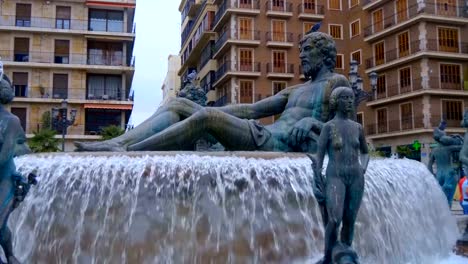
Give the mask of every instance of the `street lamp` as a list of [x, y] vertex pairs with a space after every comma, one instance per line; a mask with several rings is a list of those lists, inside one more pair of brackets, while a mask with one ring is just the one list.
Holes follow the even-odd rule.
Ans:
[[77, 111], [76, 109], [71, 109], [70, 111], [70, 115], [71, 119], [69, 120], [68, 121], [67, 113], [68, 107], [68, 103], [66, 99], [63, 99], [61, 103], [61, 107], [59, 108], [52, 108], [52, 117], [55, 130], [56, 129], [57, 129], [61, 130], [62, 134], [62, 150], [64, 153], [65, 149], [65, 136], [67, 132], [67, 128], [72, 125], [75, 121], [75, 119]]
[[378, 75], [376, 72], [371, 72], [369, 75], [370, 82], [372, 90], [372, 94], [374, 101], [377, 97], [376, 92], [377, 87], [377, 83]]
[[349, 80], [350, 84], [355, 96], [355, 105], [356, 109], [361, 102], [367, 100], [372, 95], [363, 90], [363, 79], [359, 76], [358, 71], [358, 62], [354, 60], [351, 60], [350, 65]]

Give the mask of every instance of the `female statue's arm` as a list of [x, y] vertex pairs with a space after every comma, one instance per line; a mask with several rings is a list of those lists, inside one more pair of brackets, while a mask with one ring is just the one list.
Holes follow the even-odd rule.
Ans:
[[323, 162], [325, 154], [328, 148], [329, 134], [329, 126], [325, 125], [321, 132], [319, 137], [316, 157], [312, 160], [315, 160], [314, 165], [314, 183], [313, 187], [314, 194], [318, 202], [321, 203], [325, 202], [325, 180], [322, 173]]
[[369, 161], [369, 156], [367, 143], [365, 139], [363, 128], [360, 124], [359, 126], [359, 132], [360, 152], [360, 162], [363, 169], [363, 173], [365, 173], [367, 169]]

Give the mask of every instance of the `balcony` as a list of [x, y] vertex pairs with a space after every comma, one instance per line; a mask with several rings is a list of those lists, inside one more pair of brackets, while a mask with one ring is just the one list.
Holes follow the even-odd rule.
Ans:
[[[288, 3], [287, 1], [267, 1], [265, 5], [266, 14], [267, 16], [282, 17], [292, 17], [293, 13], [293, 7], [292, 3]], [[276, 4], [274, 3], [278, 4], [280, 5], [274, 5]], [[282, 5], [280, 4], [283, 3]]]
[[181, 22], [182, 24], [187, 16], [192, 16], [190, 15], [191, 13], [193, 17], [194, 8], [195, 9], [197, 9], [193, 6], [195, 6], [195, 0], [186, 0], [185, 4], [181, 11]]
[[260, 45], [260, 31], [254, 30], [247, 30], [243, 31], [235, 31], [234, 36], [230, 36], [231, 31], [225, 31], [219, 38], [216, 42], [214, 48], [214, 53], [213, 57], [214, 59], [225, 52], [232, 44], [236, 45], [251, 46], [256, 46]]
[[386, 122], [378, 123], [372, 123], [365, 126], [365, 132], [366, 136], [377, 136], [375, 135], [394, 136], [399, 135], [402, 133], [406, 134], [415, 130], [419, 130], [418, 133], [422, 129], [432, 129], [432, 127], [427, 127], [423, 121], [425, 116], [419, 115], [417, 116], [412, 116], [395, 120], [390, 120]]
[[299, 16], [298, 15], [299, 19], [310, 20], [323, 20], [324, 18], [325, 11], [323, 5], [313, 5], [305, 3], [302, 3], [297, 6], [297, 8]]
[[62, 19], [46, 17], [34, 17], [18, 19], [15, 15], [0, 15], [0, 30], [15, 30], [29, 32], [63, 32], [73, 34], [91, 34], [95, 35], [98, 34], [113, 35], [134, 36], [133, 29], [133, 25], [125, 26], [123, 21], [115, 20], [116, 21], [108, 20], [90, 20], [92, 21], [76, 19]]
[[290, 78], [294, 78], [294, 64], [285, 64], [271, 63], [267, 63], [267, 78], [286, 78], [286, 79]]
[[212, 26], [208, 21], [208, 17], [205, 17], [204, 21], [200, 24], [191, 40], [191, 44], [185, 47], [183, 59], [182, 64], [181, 71], [184, 71], [186, 67], [189, 63], [193, 65], [197, 63], [201, 54], [203, 50], [203, 47], [207, 45], [215, 36], [215, 32], [212, 31]]
[[[218, 10], [215, 15], [213, 23], [213, 30], [218, 31], [221, 25], [224, 25], [232, 13], [243, 15], [256, 15], [260, 14], [260, 1], [258, 0], [244, 1], [246, 0], [238, 0], [233, 3], [229, 0], [230, 1], [225, 1], [219, 6]], [[243, 3], [245, 2], [251, 2], [249, 3]]]
[[294, 46], [294, 35], [293, 33], [279, 32], [266, 32], [266, 38], [267, 44], [266, 42], [267, 47], [272, 47], [289, 48]]
[[[465, 25], [468, 21], [468, 14], [464, 11], [463, 7], [448, 6], [448, 7], [441, 4], [435, 4], [425, 3], [424, 7], [417, 5], [408, 6], [410, 7], [399, 14], [392, 14], [386, 17], [381, 21], [374, 23], [370, 20], [368, 25], [364, 30], [365, 41], [372, 41], [378, 38], [383, 37], [396, 31], [403, 27], [414, 23], [421, 18], [437, 22], [445, 22], [449, 21], [455, 24]], [[371, 19], [370, 15], [368, 19]]]
[[0, 55], [5, 64], [13, 66], [20, 66], [46, 68], [50, 67], [57, 68], [65, 68], [86, 69], [90, 68], [103, 69], [113, 69], [120, 70], [124, 67], [132, 71], [134, 67], [126, 65], [126, 61], [122, 53], [116, 52], [117, 53], [97, 54], [83, 54], [77, 53], [63, 54], [59, 54], [52, 52], [19, 52], [11, 50], [0, 50]]
[[259, 62], [255, 63], [254, 62], [248, 63], [243, 63], [237, 62], [227, 61], [220, 65], [220, 66], [216, 72], [215, 76], [214, 87], [222, 83], [226, 80], [231, 76], [252, 77], [259, 77], [261, 74], [261, 65]]
[[378, 106], [399, 101], [406, 100], [410, 98], [417, 97], [426, 94], [440, 95], [457, 96], [467, 97], [468, 94], [464, 88], [463, 80], [448, 80], [437, 77], [430, 77], [426, 79], [419, 78], [415, 79], [411, 79], [411, 84], [404, 87], [397, 83], [386, 86], [386, 89], [382, 92], [377, 94], [375, 99], [369, 99], [366, 106]]
[[468, 59], [468, 42], [453, 43], [453, 47], [442, 46], [438, 43], [442, 40], [433, 39], [425, 40], [419, 40], [409, 43], [409, 50], [402, 51], [399, 49], [393, 49], [385, 52], [383, 59], [379, 60], [373, 57], [368, 57], [365, 61], [366, 72], [381, 70], [399, 65], [418, 58], [424, 54], [436, 57], [459, 59]]

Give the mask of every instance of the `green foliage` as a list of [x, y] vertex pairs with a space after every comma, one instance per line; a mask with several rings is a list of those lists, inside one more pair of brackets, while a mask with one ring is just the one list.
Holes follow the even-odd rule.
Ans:
[[401, 157], [407, 157], [411, 156], [412, 152], [412, 150], [407, 146], [397, 146], [396, 151], [400, 158]]
[[375, 150], [370, 150], [369, 153], [370, 156], [373, 157], [386, 157], [384, 152]]
[[108, 140], [117, 137], [121, 135], [125, 132], [122, 128], [119, 127], [114, 125], [109, 125], [111, 126], [104, 127], [101, 131], [102, 140]]
[[48, 129], [42, 129], [39, 131], [34, 133], [34, 135], [30, 140], [29, 138], [28, 144], [32, 151], [36, 153], [45, 152], [56, 152], [60, 150], [58, 146], [60, 141], [60, 140], [54, 137], [56, 133], [55, 131]]

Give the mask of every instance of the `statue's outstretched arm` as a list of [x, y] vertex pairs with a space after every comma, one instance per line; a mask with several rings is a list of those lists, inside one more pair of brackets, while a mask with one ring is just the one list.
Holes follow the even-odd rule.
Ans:
[[285, 92], [281, 92], [273, 96], [268, 97], [255, 103], [251, 104], [234, 104], [217, 108], [220, 110], [228, 114], [244, 119], [257, 119], [272, 116], [283, 112], [288, 101], [288, 97], [289, 93]]

